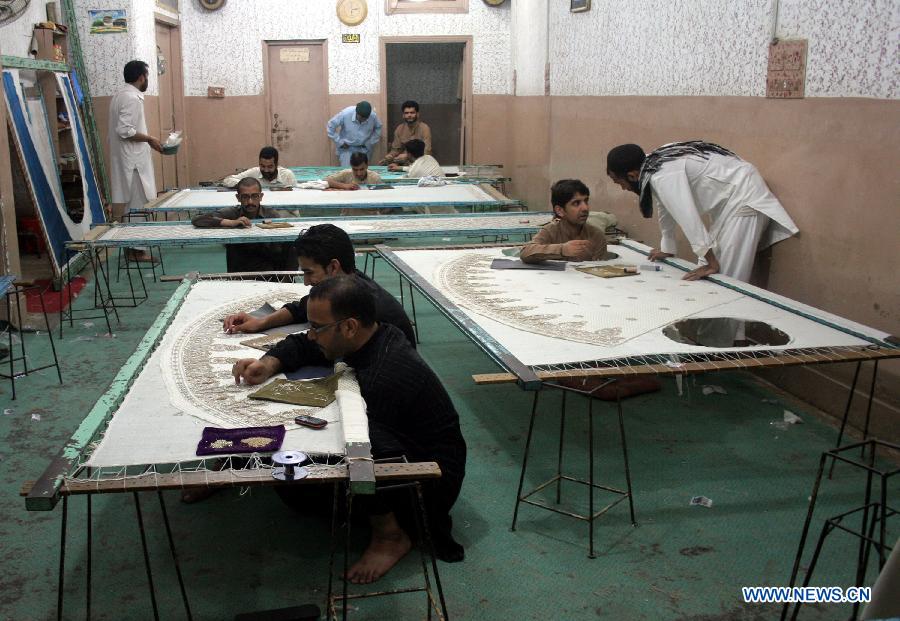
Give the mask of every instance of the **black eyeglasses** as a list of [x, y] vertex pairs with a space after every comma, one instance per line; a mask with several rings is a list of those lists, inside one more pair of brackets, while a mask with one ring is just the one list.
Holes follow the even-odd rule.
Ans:
[[239, 201], [246, 201], [251, 199], [258, 200], [262, 197], [263, 193], [253, 193], [251, 194], [242, 193], [238, 194]]

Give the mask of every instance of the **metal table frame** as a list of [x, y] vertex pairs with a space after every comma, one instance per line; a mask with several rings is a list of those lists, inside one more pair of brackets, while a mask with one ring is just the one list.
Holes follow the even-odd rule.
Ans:
[[[381, 257], [388, 262], [411, 287], [415, 289], [502, 369], [504, 373], [473, 375], [473, 380], [478, 384], [516, 383], [521, 389], [534, 392], [530, 425], [534, 423], [540, 392], [547, 387], [561, 388], [552, 382], [563, 379], [591, 377], [615, 379], [636, 375], [664, 375], [680, 377], [685, 375], [726, 370], [847, 362], [857, 362], [856, 373], [849, 394], [836, 444], [840, 448], [862, 362], [871, 361], [874, 366], [865, 419], [864, 440], [868, 435], [869, 419], [873, 400], [879, 360], [900, 357], [900, 340], [891, 337], [882, 341], [824, 321], [826, 325], [872, 342], [867, 346], [807, 349], [775, 351], [765, 355], [752, 355], [742, 358], [731, 352], [726, 355], [679, 355], [680, 364], [673, 368], [660, 356], [647, 356], [626, 359], [617, 364], [601, 361], [572, 365], [562, 365], [557, 369], [540, 369], [522, 362], [402, 259], [403, 250], [414, 251], [422, 248], [393, 249], [380, 244], [376, 249]], [[709, 280], [812, 319], [804, 313], [712, 276]], [[521, 493], [529, 449], [526, 444], [513, 518], [514, 529], [520, 503], [535, 492]], [[623, 429], [622, 443], [625, 454], [628, 493], [615, 491], [628, 498], [633, 524], [634, 516], [630, 479], [627, 470], [627, 454]], [[665, 263], [686, 273], [695, 266], [678, 259], [667, 259]], [[590, 519], [591, 549], [589, 556], [593, 557], [593, 495], [591, 495]], [[623, 240], [622, 245], [646, 254], [646, 251]], [[591, 477], [590, 490], [595, 486]], [[531, 440], [530, 427], [527, 443]]]
[[[211, 470], [156, 472], [154, 465], [148, 465], [143, 476], [104, 479], [98, 470], [82, 466], [82, 461], [111, 418], [162, 339], [198, 276], [183, 281], [149, 329], [132, 355], [113, 380], [110, 387], [98, 400], [56, 458], [48, 466], [36, 482], [25, 482], [21, 492], [29, 511], [51, 511], [62, 501], [57, 607], [57, 619], [63, 619], [64, 600], [65, 558], [69, 496], [86, 495], [87, 536], [86, 541], [86, 616], [90, 619], [92, 582], [92, 517], [91, 496], [98, 493], [131, 493], [133, 497], [154, 619], [159, 616], [139, 492], [156, 492], [163, 517], [164, 526], [186, 616], [191, 619], [192, 615], [162, 492], [201, 486], [268, 486], [282, 484], [330, 484], [334, 486], [334, 506], [337, 510], [341, 493], [346, 497], [347, 518], [345, 526], [344, 567], [347, 568], [350, 537], [350, 513], [353, 495], [375, 493], [377, 485], [409, 488], [413, 495], [425, 586], [352, 596], [348, 596], [346, 578], [341, 596], [333, 595], [333, 571], [329, 573], [327, 604], [332, 619], [336, 616], [336, 602], [341, 602], [345, 620], [348, 600], [355, 598], [421, 591], [427, 593], [429, 616], [434, 609], [442, 620], [448, 618], [443, 592], [425, 517], [421, 485], [442, 475], [437, 463], [373, 463], [368, 443], [349, 445], [347, 466], [334, 466], [314, 470], [305, 479], [285, 483], [275, 480], [268, 470], [256, 470], [236, 480], [232, 470]], [[335, 536], [338, 531], [336, 510], [332, 518], [332, 549], [330, 567], [334, 566]], [[69, 479], [77, 475], [86, 475], [88, 480]], [[430, 574], [426, 556], [430, 556]], [[91, 480], [92, 473], [99, 476]]]

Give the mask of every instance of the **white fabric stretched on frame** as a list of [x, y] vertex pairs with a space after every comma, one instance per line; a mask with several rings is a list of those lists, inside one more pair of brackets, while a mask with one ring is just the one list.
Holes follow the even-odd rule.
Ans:
[[[868, 345], [866, 341], [708, 281], [682, 282], [683, 271], [666, 265], [661, 272], [643, 272], [637, 276], [607, 279], [586, 275], [574, 269], [576, 265], [621, 264], [639, 265], [647, 262], [646, 256], [623, 246], [611, 246], [609, 250], [621, 256], [609, 261], [568, 264], [565, 271], [491, 270], [485, 274], [481, 260], [465, 258], [480, 255], [487, 259], [503, 257], [502, 249], [393, 250], [395, 254], [425, 280], [456, 304], [483, 330], [524, 364], [532, 366], [666, 354], [724, 352], [730, 350], [704, 347], [675, 342], [661, 333], [667, 323], [685, 318], [728, 317], [766, 322], [787, 333], [792, 339], [786, 345], [743, 348], [734, 351], [766, 351], [793, 348]], [[883, 339], [885, 334], [793, 301], [795, 306], [839, 324]], [[573, 330], [573, 325], [587, 322], [591, 330]], [[571, 296], [572, 284], [577, 282], [579, 296]], [[473, 280], [460, 271], [461, 267], [472, 270]], [[763, 290], [756, 290], [775, 299], [787, 300]], [[467, 292], [464, 281], [468, 281], [475, 287]], [[526, 290], [538, 291], [538, 295], [523, 295]], [[592, 330], [597, 339], [584, 338]], [[492, 288], [494, 293], [479, 291]]]
[[[204, 426], [236, 427], [273, 424], [278, 415], [288, 430], [282, 448], [316, 454], [341, 455], [345, 450], [344, 415], [337, 400], [325, 408], [306, 408], [315, 416], [330, 420], [326, 429], [314, 430], [292, 424], [301, 407], [261, 401], [247, 402], [245, 396], [261, 387], [236, 386], [231, 376], [232, 357], [259, 357], [260, 351], [239, 344], [254, 335], [224, 335], [220, 324], [226, 312], [234, 309], [247, 310], [261, 306], [261, 299], [273, 303], [298, 298], [308, 291], [307, 287], [296, 285], [291, 288], [264, 282], [204, 281], [194, 284], [161, 341], [114, 415], [101, 441], [85, 464], [92, 467], [152, 464], [195, 460], [197, 446]], [[207, 361], [194, 362], [202, 367], [192, 381], [183, 368], [174, 368], [172, 361], [178, 352], [192, 354], [184, 337], [209, 338], [214, 329], [216, 334]], [[350, 422], [349, 438], [361, 442], [368, 441], [364, 409], [357, 404], [345, 412]], [[204, 407], [204, 400], [210, 404], [212, 395], [239, 405], [248, 415], [243, 421], [234, 417], [234, 408]], [[359, 392], [352, 372], [338, 386], [345, 393]], [[205, 349], [201, 347], [192, 351], [194, 356]], [[208, 381], [213, 383], [199, 385], [195, 381]]]

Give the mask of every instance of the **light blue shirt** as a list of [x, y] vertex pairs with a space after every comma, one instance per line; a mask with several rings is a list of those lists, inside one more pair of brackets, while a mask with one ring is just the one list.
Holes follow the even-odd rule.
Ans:
[[382, 124], [374, 110], [366, 121], [359, 122], [356, 115], [356, 105], [345, 108], [329, 120], [327, 127], [327, 136], [334, 142], [338, 156], [340, 157], [341, 151], [340, 146], [345, 143], [351, 148], [343, 151], [360, 151], [364, 150], [370, 153], [374, 145], [378, 143], [381, 137]]

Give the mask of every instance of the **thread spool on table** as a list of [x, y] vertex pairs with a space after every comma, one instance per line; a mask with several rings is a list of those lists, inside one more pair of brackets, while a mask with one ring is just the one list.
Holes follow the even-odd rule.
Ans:
[[272, 471], [273, 478], [283, 481], [294, 481], [306, 478], [309, 474], [309, 469], [302, 465], [310, 462], [309, 458], [307, 454], [299, 451], [280, 451], [272, 454], [272, 460], [276, 467]]

